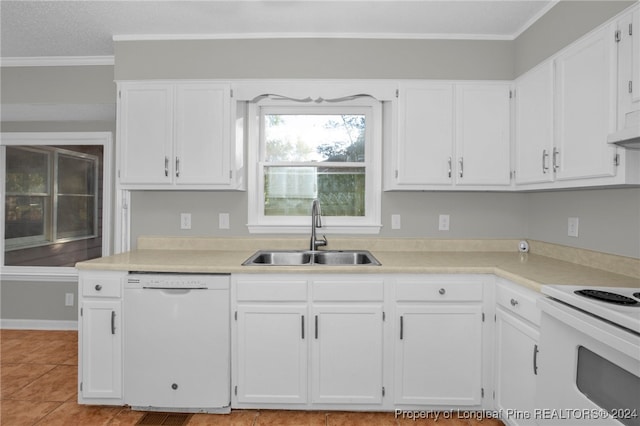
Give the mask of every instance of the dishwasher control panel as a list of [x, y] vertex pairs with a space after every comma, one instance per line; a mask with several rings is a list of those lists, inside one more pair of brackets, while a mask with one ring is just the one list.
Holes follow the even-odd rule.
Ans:
[[136, 274], [129, 274], [127, 277], [126, 288], [147, 288], [170, 289], [206, 289], [216, 287], [224, 283], [228, 283], [229, 277], [224, 275], [208, 275], [159, 273], [155, 274], [140, 273]]

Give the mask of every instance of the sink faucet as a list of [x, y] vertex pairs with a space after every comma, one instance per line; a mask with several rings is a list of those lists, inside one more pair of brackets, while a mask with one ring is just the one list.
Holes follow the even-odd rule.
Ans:
[[316, 237], [316, 229], [322, 227], [321, 214], [321, 209], [319, 200], [315, 199], [312, 204], [311, 219], [311, 229], [310, 250], [314, 251], [318, 250], [318, 246], [326, 246], [328, 243], [326, 236], [323, 235], [323, 239], [319, 241]]

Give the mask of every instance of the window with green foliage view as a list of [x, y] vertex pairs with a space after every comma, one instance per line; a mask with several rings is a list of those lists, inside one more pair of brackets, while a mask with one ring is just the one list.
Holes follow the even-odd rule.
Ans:
[[264, 188], [265, 197], [264, 212], [266, 216], [278, 215], [291, 216], [308, 215], [311, 203], [316, 198], [321, 201], [323, 216], [365, 216], [365, 210], [365, 138], [366, 120], [364, 115], [344, 115], [322, 114], [305, 115], [281, 114], [264, 114], [265, 147]]
[[278, 232], [288, 232], [286, 228], [298, 227], [297, 232], [304, 232], [300, 227], [308, 225], [313, 199], [320, 201], [324, 225], [332, 232], [356, 232], [363, 227], [379, 227], [379, 198], [380, 124], [379, 107], [374, 100], [362, 100], [351, 104], [294, 104], [281, 105], [273, 102], [262, 105], [257, 109], [259, 120], [259, 140], [257, 154], [258, 166], [255, 178], [256, 203], [249, 207], [254, 209], [250, 217], [250, 226], [279, 227]]

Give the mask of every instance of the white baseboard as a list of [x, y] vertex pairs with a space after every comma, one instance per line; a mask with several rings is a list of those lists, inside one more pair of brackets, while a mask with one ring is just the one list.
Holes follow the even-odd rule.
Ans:
[[0, 329], [14, 329], [37, 330], [78, 330], [78, 321], [44, 320], [19, 319], [0, 319]]

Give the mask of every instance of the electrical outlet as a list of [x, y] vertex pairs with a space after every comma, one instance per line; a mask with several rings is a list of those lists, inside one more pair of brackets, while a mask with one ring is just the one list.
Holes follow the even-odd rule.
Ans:
[[568, 220], [568, 236], [573, 237], [578, 237], [579, 235], [579, 218], [577, 217], [569, 217]]
[[450, 223], [450, 215], [446, 214], [440, 214], [439, 217], [439, 230], [442, 231], [449, 231]]
[[180, 229], [187, 230], [191, 229], [191, 214], [189, 213], [181, 213], [180, 216]]
[[391, 217], [391, 229], [396, 230], [402, 229], [401, 228], [401, 216], [398, 214], [392, 214]]
[[65, 306], [74, 306], [74, 294], [72, 293], [66, 293], [65, 296]]
[[230, 227], [230, 218], [229, 213], [220, 213], [219, 216], [219, 229], [229, 229]]

